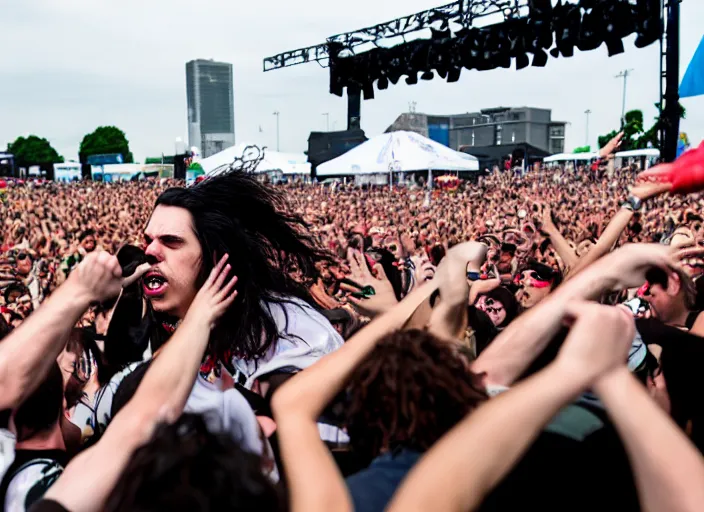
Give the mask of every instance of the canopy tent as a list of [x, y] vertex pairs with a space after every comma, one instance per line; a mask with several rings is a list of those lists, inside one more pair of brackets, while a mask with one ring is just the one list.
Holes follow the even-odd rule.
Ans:
[[[257, 166], [254, 172], [259, 173], [279, 172], [285, 175], [310, 175], [311, 169], [311, 165], [307, 161], [306, 154], [284, 153], [276, 152], [263, 148], [263, 157]], [[210, 175], [217, 174], [227, 169], [230, 164], [237, 158], [242, 158], [247, 148], [253, 148], [257, 145], [246, 143], [241, 143], [224, 150], [207, 158], [197, 161], [202, 167], [206, 175]], [[255, 149], [252, 153], [256, 153]]]
[[616, 158], [626, 158], [649, 157], [660, 157], [660, 151], [655, 148], [649, 148], [645, 149], [632, 150], [619, 152], [618, 151], [615, 155]]
[[479, 162], [474, 156], [458, 152], [432, 140], [413, 132], [397, 131], [376, 136], [336, 158], [320, 165], [317, 169], [317, 176], [380, 174], [395, 172], [430, 171], [479, 171]]
[[566, 161], [589, 161], [598, 157], [597, 153], [560, 153], [544, 158], [545, 163], [561, 162]]

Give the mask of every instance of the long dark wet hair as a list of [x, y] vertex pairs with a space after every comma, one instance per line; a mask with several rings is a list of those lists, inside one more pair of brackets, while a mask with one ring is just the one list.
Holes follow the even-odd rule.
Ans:
[[230, 169], [224, 173], [211, 177], [189, 188], [171, 188], [162, 193], [156, 201], [156, 206], [160, 205], [184, 208], [192, 214], [195, 233], [200, 243], [203, 256], [196, 285], [202, 286], [217, 260], [227, 252], [233, 274], [238, 277], [238, 297], [219, 323], [211, 339], [210, 354], [224, 361], [228, 360], [231, 352], [238, 357], [253, 359], [261, 357], [274, 345], [281, 334], [266, 304], [279, 304], [290, 302], [291, 297], [300, 298], [312, 306], [314, 302], [307, 289], [317, 278], [316, 262], [331, 259], [308, 232], [308, 226], [300, 216], [291, 213], [284, 194], [260, 182], [250, 173], [240, 170]]

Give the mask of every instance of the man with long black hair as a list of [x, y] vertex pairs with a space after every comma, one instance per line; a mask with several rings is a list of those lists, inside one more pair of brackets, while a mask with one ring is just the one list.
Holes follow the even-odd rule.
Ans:
[[[148, 343], [145, 353], [147, 357], [156, 352], [186, 313], [192, 301], [217, 261], [224, 254], [229, 254], [233, 274], [238, 276], [238, 296], [211, 335], [207, 355], [196, 386], [218, 389], [222, 366], [234, 377], [234, 381], [268, 399], [275, 388], [296, 372], [309, 366], [322, 356], [340, 347], [343, 341], [333, 327], [314, 307], [308, 289], [317, 277], [315, 263], [329, 257], [306, 232], [307, 226], [301, 218], [290, 213], [284, 195], [261, 183], [251, 173], [231, 170], [217, 176], [211, 177], [189, 188], [170, 188], [159, 197], [144, 232], [145, 254], [150, 267], [142, 279], [142, 290], [148, 301], [149, 312], [138, 331]], [[101, 432], [113, 414], [112, 398], [121, 382], [140, 362], [136, 362], [114, 377], [98, 395], [96, 406], [96, 427]], [[189, 403], [194, 412], [202, 412], [203, 400], [199, 404]]]

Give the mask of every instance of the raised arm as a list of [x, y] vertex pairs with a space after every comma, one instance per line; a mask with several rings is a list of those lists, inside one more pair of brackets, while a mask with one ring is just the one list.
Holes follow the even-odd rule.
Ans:
[[599, 379], [594, 388], [598, 396], [604, 404], [625, 446], [634, 472], [641, 505], [645, 512], [698, 512], [704, 509], [704, 461], [701, 455], [684, 434], [650, 397], [645, 389], [630, 373], [626, 368], [620, 368]]
[[118, 295], [123, 285], [128, 284], [141, 275], [137, 272], [123, 283], [121, 270], [117, 258], [105, 252], [90, 254], [74, 271], [66, 282], [60, 287], [24, 322], [0, 343], [0, 410], [10, 409], [19, 405], [35, 388], [40, 383], [63, 348], [71, 330], [92, 303], [105, 300]]
[[561, 321], [567, 303], [574, 300], [591, 300], [600, 297], [602, 293], [613, 290], [619, 290], [641, 286], [645, 281], [645, 272], [652, 267], [667, 268], [674, 264], [670, 249], [659, 245], [633, 244], [624, 247], [597, 262], [586, 269], [572, 280], [562, 285], [542, 302], [513, 321], [482, 353], [472, 366], [473, 372], [486, 374], [486, 383], [509, 387], [544, 350], [562, 326]]
[[[389, 510], [395, 512], [435, 510], [452, 511], [471, 511], [480, 505], [485, 497], [505, 476], [525, 452], [543, 428], [563, 406], [573, 400], [599, 376], [608, 370], [622, 364], [626, 359], [634, 331], [633, 319], [619, 309], [588, 303], [572, 303], [567, 308], [566, 319], [574, 325], [557, 359], [546, 369], [479, 407], [437, 443], [411, 472], [397, 493]], [[596, 325], [604, 333], [599, 344], [593, 343]]]
[[[634, 216], [634, 212], [632, 207], [623, 206], [611, 220], [593, 248], [579, 260], [574, 268], [568, 273], [568, 278], [571, 278], [592, 263], [611, 252], [626, 228]], [[631, 196], [644, 203], [646, 201], [651, 198], [668, 191], [670, 188], [670, 184], [652, 183], [643, 183], [631, 189]]]
[[431, 282], [415, 289], [402, 301], [387, 312], [378, 317], [344, 344], [339, 350], [326, 356], [304, 371], [295, 375], [275, 393], [272, 399], [272, 407], [277, 424], [277, 432], [288, 483], [291, 511], [320, 512], [336, 510], [352, 510], [352, 504], [341, 474], [327, 448], [321, 440], [316, 423], [325, 406], [342, 390], [349, 377], [362, 360], [371, 352], [382, 337], [402, 327], [418, 306], [428, 298], [437, 287]]
[[122, 410], [116, 415], [98, 444], [84, 452], [71, 462], [57, 482], [48, 491], [45, 498], [56, 501], [72, 512], [87, 512], [102, 509], [106, 500], [135, 450], [150, 439], [157, 425], [163, 421], [173, 422], [180, 416], [193, 385], [214, 324], [236, 297], [234, 289], [236, 278], [225, 281], [231, 267], [225, 264], [227, 257], [223, 257], [197, 295], [182, 323], [154, 361], [144, 377], [134, 396]]
[[567, 268], [571, 268], [578, 260], [578, 256], [555, 225], [552, 219], [550, 206], [542, 205], [543, 218], [542, 219], [542, 229], [547, 234], [550, 239], [550, 241]]
[[475, 242], [467, 242], [452, 248], [441, 262], [434, 279], [438, 281], [440, 293], [439, 304], [433, 309], [428, 327], [429, 331], [442, 339], [462, 339], [467, 326], [467, 313], [470, 291], [470, 286], [467, 276], [467, 272], [478, 273], [486, 257], [488, 249], [487, 245]]

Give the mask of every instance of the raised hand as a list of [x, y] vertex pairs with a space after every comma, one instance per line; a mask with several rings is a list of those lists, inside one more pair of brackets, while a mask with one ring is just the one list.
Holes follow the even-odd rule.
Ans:
[[673, 252], [669, 247], [656, 244], [628, 244], [599, 260], [584, 271], [584, 278], [605, 279], [607, 288], [613, 291], [640, 287], [646, 280], [645, 275], [648, 270], [655, 267], [668, 271], [672, 267], [677, 266], [677, 262], [673, 256]]
[[644, 201], [670, 191], [672, 187], [672, 185], [668, 183], [641, 181], [631, 188], [630, 194]]
[[87, 256], [71, 273], [68, 280], [74, 286], [78, 287], [82, 293], [86, 294], [88, 298], [91, 302], [101, 302], [116, 297], [123, 288], [122, 271], [116, 257], [104, 251], [95, 251]]
[[208, 278], [195, 297], [188, 311], [188, 316], [195, 315], [207, 322], [212, 330], [217, 321], [237, 297], [237, 291], [234, 289], [237, 282], [237, 277], [233, 276], [228, 279], [231, 269], [231, 265], [226, 264], [229, 257], [226, 253], [220, 260], [211, 272]]
[[360, 251], [350, 249], [347, 254], [351, 272], [349, 279], [358, 285], [358, 289], [343, 284], [343, 289], [356, 293], [373, 290], [373, 295], [365, 294], [364, 298], [359, 298], [352, 295], [347, 299], [359, 313], [365, 316], [373, 317], [386, 311], [398, 303], [394, 290], [381, 264], [375, 264], [374, 269], [376, 277], [370, 272], [363, 255]]
[[613, 154], [621, 145], [624, 134], [622, 131], [613, 138], [602, 148], [598, 152], [600, 158], [606, 158]]
[[687, 152], [674, 162], [670, 163], [659, 164], [648, 170], [640, 174], [639, 178], [670, 185], [670, 192], [674, 194], [686, 194], [696, 192], [704, 189], [704, 143], [696, 149]]
[[579, 379], [583, 386], [590, 386], [601, 376], [613, 369], [626, 363], [635, 332], [635, 325], [631, 314], [618, 307], [604, 306], [589, 302], [575, 301], [567, 305], [565, 315], [565, 323], [572, 326], [570, 332], [554, 363], [565, 370], [566, 375]]

